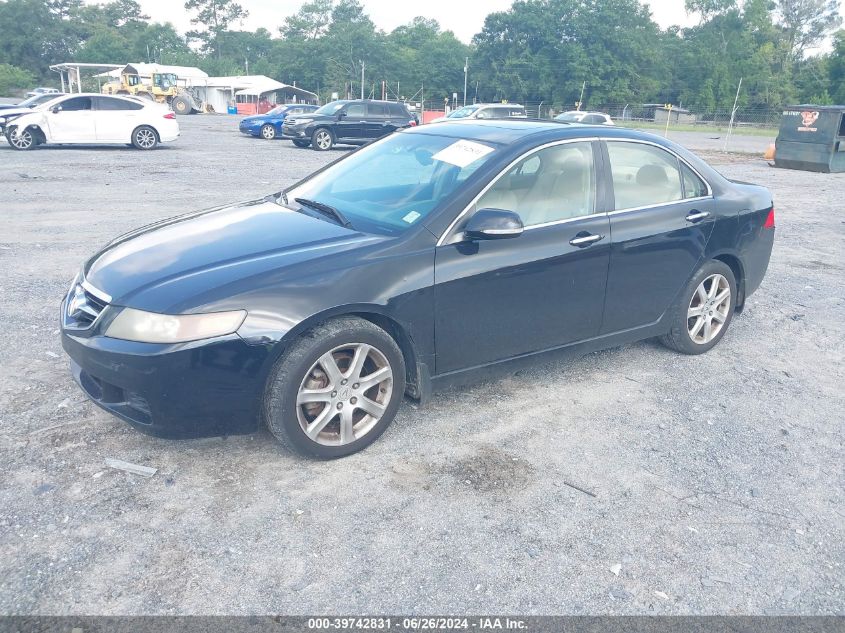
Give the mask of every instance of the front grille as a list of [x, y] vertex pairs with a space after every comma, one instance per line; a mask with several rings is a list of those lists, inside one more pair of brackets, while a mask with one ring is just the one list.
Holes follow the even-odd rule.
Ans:
[[90, 327], [108, 305], [107, 301], [88, 290], [78, 283], [71, 290], [66, 298], [64, 315], [65, 327], [75, 329], [86, 329]]

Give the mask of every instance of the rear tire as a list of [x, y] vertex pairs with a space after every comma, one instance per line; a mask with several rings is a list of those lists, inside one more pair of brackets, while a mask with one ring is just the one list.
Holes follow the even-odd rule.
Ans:
[[660, 339], [664, 345], [681, 353], [692, 355], [702, 354], [710, 350], [721, 340], [728, 328], [734, 313], [737, 294], [736, 280], [730, 267], [718, 260], [710, 260], [700, 267], [690, 280], [675, 304], [670, 310], [671, 330]]
[[277, 363], [266, 388], [264, 406], [264, 420], [269, 429], [287, 449], [325, 459], [337, 458], [360, 451], [375, 441], [391, 423], [404, 396], [405, 384], [405, 366], [402, 354], [394, 339], [382, 329], [369, 321], [353, 317], [342, 317], [317, 326], [295, 341]]
[[276, 138], [276, 131], [275, 127], [271, 124], [266, 124], [261, 127], [260, 132], [261, 137], [266, 140], [272, 140]]
[[334, 144], [334, 138], [332, 132], [326, 128], [319, 128], [312, 133], [311, 144], [313, 148], [318, 151], [326, 151], [331, 150]]
[[310, 141], [304, 140], [293, 140], [293, 144], [297, 147], [302, 148], [306, 148], [310, 145]]
[[17, 127], [13, 126], [6, 129], [6, 137], [9, 144], [13, 149], [20, 151], [28, 151], [34, 149], [39, 143], [39, 139], [36, 132], [31, 128], [26, 128], [18, 134]]
[[136, 148], [142, 150], [152, 150], [158, 145], [159, 141], [157, 132], [151, 126], [140, 126], [133, 131], [132, 136], [132, 145]]

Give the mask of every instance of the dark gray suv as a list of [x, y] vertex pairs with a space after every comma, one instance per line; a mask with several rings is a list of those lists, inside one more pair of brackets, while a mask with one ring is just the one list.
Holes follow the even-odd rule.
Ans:
[[290, 139], [298, 148], [312, 146], [315, 150], [324, 151], [331, 149], [336, 144], [361, 145], [389, 134], [399, 129], [417, 125], [418, 121], [402, 103], [372, 100], [338, 100], [325, 105], [314, 112], [287, 118], [283, 127], [283, 138]]

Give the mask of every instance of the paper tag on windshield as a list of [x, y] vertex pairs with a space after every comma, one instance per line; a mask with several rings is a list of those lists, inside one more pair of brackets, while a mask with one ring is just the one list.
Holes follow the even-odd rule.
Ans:
[[483, 144], [467, 140], [459, 140], [434, 155], [433, 159], [455, 165], [462, 168], [481, 158], [495, 149]]
[[402, 218], [406, 223], [411, 224], [415, 222], [422, 215], [415, 211], [411, 211]]

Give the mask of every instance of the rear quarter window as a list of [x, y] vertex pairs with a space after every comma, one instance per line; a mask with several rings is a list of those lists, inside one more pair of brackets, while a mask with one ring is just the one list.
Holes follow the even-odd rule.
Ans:
[[683, 181], [685, 199], [697, 198], [706, 196], [708, 192], [706, 185], [685, 163], [681, 162], [681, 173]]

